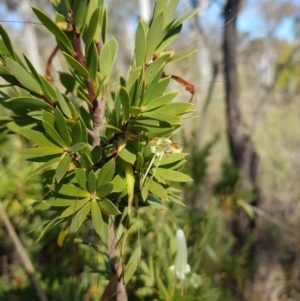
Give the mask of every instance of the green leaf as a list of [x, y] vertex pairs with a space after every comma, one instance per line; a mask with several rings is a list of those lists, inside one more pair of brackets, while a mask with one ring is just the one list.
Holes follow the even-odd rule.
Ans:
[[124, 279], [124, 283], [128, 284], [128, 283], [134, 274], [137, 268], [140, 261], [141, 253], [141, 245], [139, 245], [133, 252], [130, 257], [129, 261], [127, 263], [125, 268]]
[[157, 75], [158, 74], [160, 74], [160, 77], [159, 75], [160, 78], [163, 71], [163, 69], [166, 63], [170, 58], [170, 53], [166, 53], [158, 57], [152, 64], [151, 62], [150, 66], [146, 69], [145, 76], [145, 82], [146, 86], [150, 84]]
[[163, 106], [152, 111], [153, 113], [156, 112], [168, 112], [168, 114], [180, 115], [191, 111], [188, 110], [194, 105], [191, 103], [181, 103], [177, 102], [175, 103], [167, 104]]
[[90, 46], [88, 50], [87, 57], [87, 64], [90, 76], [93, 81], [95, 81], [97, 77], [98, 65], [99, 64], [98, 59], [98, 54], [96, 46], [94, 42], [90, 45]]
[[72, 128], [71, 134], [72, 140], [72, 144], [74, 144], [75, 146], [75, 144], [83, 142], [82, 139], [82, 130], [81, 123], [79, 120], [75, 122]]
[[125, 121], [129, 118], [130, 108], [130, 98], [129, 94], [125, 88], [123, 86], [120, 90], [120, 98], [123, 109], [123, 121]]
[[152, 101], [147, 104], [147, 111], [153, 110], [154, 109], [158, 107], [160, 107], [166, 104], [171, 103], [174, 98], [180, 93], [177, 92], [170, 92], [166, 94], [161, 96], [162, 97], [156, 98], [156, 99]]
[[[43, 146], [53, 147], [57, 147], [57, 145], [52, 142], [41, 132], [25, 128], [18, 128], [16, 132], [22, 135], [28, 139]], [[8, 126], [9, 129], [9, 123], [7, 126]]]
[[64, 218], [74, 214], [86, 204], [89, 200], [87, 199], [84, 199], [80, 200], [76, 200], [75, 203], [74, 203], [63, 211], [60, 216], [60, 218]]
[[193, 50], [188, 50], [177, 53], [172, 57], [171, 57], [170, 61], [174, 62], [176, 61], [180, 61], [178, 60], [184, 59], [193, 54], [197, 52], [199, 50], [195, 49], [191, 49]]
[[72, 55], [74, 55], [74, 51], [71, 43], [63, 31], [43, 12], [37, 8], [33, 6], [31, 6], [35, 14], [38, 18], [49, 31], [58, 39], [69, 52]]
[[88, 155], [89, 154], [83, 153], [82, 153], [80, 157], [79, 162], [83, 168], [85, 168], [89, 170], [93, 168], [94, 164], [93, 163]]
[[86, 143], [80, 142], [75, 144], [69, 149], [71, 152], [78, 152], [84, 149], [87, 145]]
[[7, 68], [1, 65], [0, 66], [0, 75], [13, 75], [13, 73]]
[[105, 164], [103, 166], [98, 173], [97, 178], [97, 188], [104, 184], [108, 182], [111, 182], [114, 176], [115, 170], [115, 161], [116, 160], [112, 159]]
[[42, 121], [44, 127], [48, 135], [56, 142], [61, 146], [63, 147], [66, 146], [65, 140], [64, 142], [57, 132], [51, 124], [45, 121]]
[[102, 21], [101, 34], [102, 38], [102, 42], [105, 43], [106, 41], [107, 25], [108, 14], [107, 9], [104, 9]]
[[101, 160], [102, 156], [102, 148], [98, 145], [97, 145], [92, 149], [91, 154], [91, 158], [93, 163], [96, 164]]
[[126, 188], [126, 183], [124, 179], [118, 174], [117, 174], [112, 181], [112, 182], [114, 185], [114, 187], [112, 193], [116, 193], [123, 192]]
[[106, 82], [108, 81], [110, 74], [112, 66], [112, 61], [113, 57], [112, 56], [112, 52], [109, 43], [106, 43], [103, 47], [100, 54], [100, 70], [103, 77], [106, 77]]
[[159, 162], [159, 158], [155, 159], [154, 161], [154, 165], [157, 165], [159, 163], [159, 165], [166, 165], [179, 161], [183, 160], [187, 155], [187, 153], [173, 153], [166, 156], [164, 156], [160, 162]]
[[110, 182], [110, 183], [108, 182], [104, 184], [97, 188], [97, 196], [101, 198], [106, 196], [112, 192], [114, 187], [114, 184]]
[[127, 91], [130, 91], [133, 86], [141, 75], [142, 69], [142, 67], [137, 67], [139, 68], [134, 69], [130, 74], [126, 82], [126, 85]]
[[136, 31], [135, 42], [135, 55], [136, 67], [142, 67], [144, 66], [146, 50], [146, 37], [145, 26], [143, 20], [140, 18], [138, 26]]
[[70, 233], [73, 234], [78, 230], [85, 220], [87, 216], [90, 211], [90, 202], [87, 202], [75, 215], [70, 226]]
[[69, 106], [65, 98], [62, 94], [58, 89], [56, 89], [56, 93], [57, 99], [59, 106], [63, 113], [68, 119], [72, 119], [73, 116]]
[[149, 204], [151, 206], [157, 209], [163, 210], [166, 209], [166, 208], [162, 202], [157, 198], [153, 196], [149, 196], [147, 200], [147, 201]]
[[158, 78], [158, 83], [156, 77], [154, 78], [155, 82], [155, 85], [154, 90], [153, 88], [151, 92], [151, 87], [152, 83], [151, 83], [146, 92], [144, 98], [144, 104], [146, 104], [150, 103], [156, 99], [162, 96], [168, 86], [169, 83], [171, 78], [172, 77], [168, 76], [164, 78]]
[[117, 41], [114, 37], [112, 38], [108, 41], [108, 45], [109, 44], [111, 51], [111, 58], [112, 56], [111, 64], [113, 67], [116, 57], [117, 57], [118, 49], [118, 45]]
[[40, 166], [30, 174], [29, 178], [30, 178], [39, 172], [46, 169], [47, 168], [56, 163], [60, 161], [60, 156], [57, 157], [45, 163]]
[[164, 20], [164, 13], [160, 12], [153, 20], [148, 32], [146, 42], [146, 63], [150, 60], [156, 49], [162, 40], [163, 36], [162, 37], [163, 32]]
[[172, 26], [177, 26], [182, 24], [182, 23], [196, 14], [197, 14], [200, 8], [196, 8], [188, 12], [187, 13], [176, 20], [174, 25]]
[[176, 27], [171, 29], [164, 38], [162, 42], [160, 44], [156, 50], [158, 54], [160, 52], [173, 42], [176, 39], [180, 32], [182, 28], [182, 24], [181, 24], [177, 26]]
[[179, 0], [170, 0], [166, 10], [164, 11], [165, 13], [165, 22], [164, 27], [166, 27], [166, 26], [172, 19], [172, 15], [173, 15], [175, 11], [177, 6], [178, 6]]
[[102, 235], [103, 227], [103, 221], [101, 211], [99, 206], [96, 200], [94, 198], [91, 202], [91, 214], [93, 223], [95, 230], [100, 237]]
[[141, 190], [141, 195], [143, 200], [145, 201], [147, 198], [149, 194], [148, 183], [148, 181], [147, 181], [145, 182], [144, 183], [144, 184]]
[[166, 180], [168, 180], [176, 182], [188, 182], [193, 180], [190, 177], [185, 174], [178, 171], [173, 170], [169, 169], [161, 168], [157, 168], [156, 172], [154, 176], [155, 177], [156, 175]]
[[99, 205], [102, 210], [109, 214], [116, 215], [122, 214], [121, 213], [118, 209], [109, 199], [105, 198], [99, 201]]
[[75, 0], [73, 6], [73, 18], [76, 31], [76, 33], [80, 33], [85, 21], [88, 0]]
[[54, 108], [44, 101], [41, 100], [33, 97], [23, 96], [18, 96], [20, 97], [15, 97], [5, 100], [5, 102], [10, 104], [14, 106], [14, 107], [18, 107], [24, 110], [28, 110], [33, 111], [42, 109], [50, 111], [51, 110]]
[[71, 75], [67, 73], [61, 72], [59, 74], [60, 81], [65, 88], [66, 88], [68, 92], [70, 92], [75, 95], [77, 95], [78, 83], [75, 78]]
[[51, 113], [43, 110], [42, 113], [42, 120], [43, 120], [48, 123], [53, 127], [54, 127], [55, 122], [55, 118], [54, 114]]
[[60, 162], [56, 170], [55, 174], [55, 178], [58, 183], [60, 182], [60, 181], [66, 173], [68, 171], [70, 164], [72, 160], [73, 159], [69, 156], [65, 156]]
[[[159, 184], [152, 180], [149, 180], [148, 183], [148, 187], [149, 191], [158, 197], [164, 200], [167, 200], [168, 198], [167, 191]], [[157, 173], [157, 170], [154, 176], [154, 178]]]
[[74, 68], [78, 74], [85, 78], [85, 79], [89, 77], [89, 73], [87, 69], [83, 66], [75, 59], [71, 56], [65, 52], [62, 52], [62, 53], [72, 68]]
[[1, 24], [0, 25], [0, 34], [5, 45], [11, 56], [11, 57], [15, 59], [15, 55], [11, 41], [7, 33]]
[[41, 157], [51, 155], [62, 154], [63, 150], [62, 148], [54, 147], [41, 147], [37, 148], [30, 148], [24, 149], [18, 152], [21, 156], [26, 158], [27, 159], [38, 157]]
[[76, 203], [77, 201], [78, 200], [70, 199], [56, 198], [52, 198], [48, 200], [49, 205], [56, 207], [68, 207]]
[[43, 93], [42, 89], [38, 83], [27, 70], [26, 70], [17, 62], [9, 58], [7, 58], [7, 64], [8, 66], [11, 70], [16, 78], [20, 83], [23, 86], [27, 89], [40, 95], [44, 94]]
[[81, 198], [83, 197], [85, 198], [90, 196], [90, 195], [87, 191], [83, 190], [78, 187], [70, 185], [62, 184], [58, 184], [60, 185], [49, 185], [49, 188], [59, 194], [71, 197]]
[[88, 190], [91, 194], [92, 193], [96, 190], [96, 178], [95, 174], [93, 170], [91, 170], [88, 175], [88, 180], [87, 178], [88, 186]]
[[77, 168], [76, 167], [75, 172], [76, 179], [78, 183], [83, 190], [88, 190], [87, 185], [87, 178], [86, 171], [82, 170], [84, 169]]
[[136, 160], [136, 155], [130, 152], [130, 151], [125, 148], [123, 150], [118, 153], [118, 156], [124, 160], [125, 161], [132, 164], [133, 165]]
[[65, 145], [70, 146], [70, 139], [68, 131], [68, 129], [65, 118], [64, 117], [60, 111], [60, 110], [56, 108], [55, 111], [55, 119], [56, 127], [59, 133], [63, 140]]
[[180, 125], [182, 124], [182, 122], [181, 118], [172, 114], [159, 112], [144, 112], [146, 113], [142, 113], [142, 116], [151, 118], [167, 122], [171, 124], [175, 124]]
[[40, 234], [37, 240], [37, 242], [44, 236], [47, 231], [51, 229], [55, 226], [61, 222], [61, 219], [60, 221], [59, 216], [55, 216], [57, 217], [52, 217], [50, 221], [44, 228]]
[[86, 47], [88, 50], [93, 40], [95, 40], [96, 43], [99, 42], [100, 32], [100, 20], [102, 11], [102, 7], [97, 7], [91, 16], [88, 29], [86, 31], [86, 37], [85, 39]]

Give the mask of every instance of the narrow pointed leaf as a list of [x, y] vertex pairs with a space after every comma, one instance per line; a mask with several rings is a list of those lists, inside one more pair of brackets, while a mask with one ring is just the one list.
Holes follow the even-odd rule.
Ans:
[[43, 100], [32, 97], [24, 96], [18, 96], [20, 97], [15, 97], [5, 100], [7, 101], [4, 102], [9, 103], [15, 107], [19, 107], [24, 110], [28, 110], [32, 111], [41, 109], [48, 110], [48, 111], [53, 110], [53, 109], [54, 108], [44, 101]]
[[111, 183], [106, 183], [97, 188], [97, 192], [96, 190], [97, 196], [101, 198], [106, 196], [112, 192], [114, 187], [114, 184], [110, 182]]
[[63, 31], [43, 12], [37, 8], [33, 6], [31, 6], [35, 14], [38, 18], [49, 31], [58, 39], [69, 52], [69, 53], [73, 55], [74, 53], [74, 51], [71, 43]]
[[39, 172], [44, 170], [51, 166], [52, 165], [60, 161], [60, 157], [59, 156], [45, 163], [40, 166], [30, 174], [29, 178], [30, 178]]
[[74, 214], [76, 212], [84, 206], [88, 201], [87, 199], [82, 199], [84, 200], [77, 200], [70, 206], [61, 213], [60, 218], [64, 218]]
[[87, 69], [81, 65], [78, 61], [71, 56], [65, 52], [62, 52], [62, 53], [72, 68], [74, 68], [76, 72], [80, 75], [85, 78], [87, 78], [89, 77], [89, 73]]
[[88, 175], [88, 180], [87, 178], [88, 184], [88, 190], [91, 194], [92, 193], [96, 190], [96, 178], [95, 174], [93, 170], [91, 170]]
[[0, 34], [4, 43], [12, 58], [15, 58], [15, 55], [11, 41], [7, 33], [1, 24], [0, 25]]
[[79, 162], [83, 168], [86, 168], [88, 170], [92, 169], [94, 164], [93, 163], [90, 158], [86, 153], [82, 153], [80, 157]]
[[139, 21], [139, 23], [136, 31], [135, 44], [135, 53], [136, 67], [138, 67], [143, 66], [145, 61], [146, 47], [146, 38], [145, 27], [144, 23], [141, 18]]
[[178, 182], [188, 182], [193, 180], [188, 176], [185, 174], [178, 171], [173, 170], [169, 169], [161, 168], [157, 168], [156, 173], [154, 176], [156, 175], [166, 180], [168, 180]]
[[62, 154], [63, 150], [62, 148], [54, 147], [41, 147], [37, 148], [30, 148], [22, 150], [18, 152], [21, 156], [26, 157], [26, 159], [38, 157], [41, 157], [51, 155]]
[[122, 86], [119, 93], [121, 102], [123, 109], [123, 120], [125, 121], [129, 118], [130, 110], [130, 98], [129, 94], [125, 88], [123, 87]]
[[73, 116], [69, 106], [66, 100], [60, 91], [57, 89], [56, 91], [57, 99], [59, 106], [63, 113], [67, 118], [72, 119]]
[[163, 12], [160, 12], [152, 23], [152, 24], [148, 32], [146, 42], [146, 62], [148, 62], [153, 54], [154, 54], [156, 49], [162, 40], [163, 36], [162, 37], [164, 22], [164, 16]]
[[88, 197], [90, 196], [89, 192], [86, 191], [81, 189], [78, 187], [70, 185], [62, 184], [58, 184], [60, 185], [49, 185], [48, 187], [59, 194], [71, 197], [80, 198], [84, 197]]
[[8, 66], [11, 70], [16, 78], [21, 84], [23, 86], [27, 89], [40, 95], [44, 94], [43, 93], [42, 89], [38, 83], [28, 71], [23, 68], [20, 64], [13, 60], [9, 58], [7, 58], [7, 64]]
[[94, 198], [91, 202], [91, 214], [93, 223], [95, 230], [99, 236], [101, 236], [103, 231], [103, 221], [101, 211], [99, 206], [96, 200]]
[[84, 21], [86, 16], [86, 12], [87, 8], [88, 0], [75, 0], [73, 6], [73, 17], [74, 23], [76, 30], [77, 33], [80, 33], [81, 31], [82, 26], [84, 25]]
[[61, 146], [63, 147], [67, 145], [66, 144], [54, 128], [51, 124], [45, 121], [42, 121], [43, 125], [48, 135], [56, 142]]
[[[158, 197], [162, 199], [167, 200], [168, 198], [167, 191], [159, 184], [152, 180], [149, 180], [148, 183], [148, 187], [149, 191]], [[157, 171], [156, 172], [157, 174]]]
[[78, 183], [83, 190], [87, 190], [87, 178], [86, 171], [85, 171], [82, 169], [77, 168], [76, 167], [75, 172], [76, 179]]
[[125, 269], [124, 278], [124, 282], [127, 284], [130, 280], [135, 272], [139, 264], [141, 255], [141, 245], [139, 245], [133, 252], [129, 260], [126, 265]]
[[109, 199], [105, 198], [99, 201], [99, 205], [101, 209], [107, 213], [114, 215], [118, 215], [122, 213], [118, 210], [118, 209]]
[[97, 179], [97, 188], [104, 184], [104, 183], [111, 182], [114, 176], [115, 170], [115, 161], [116, 160], [112, 159], [106, 163], [101, 169], [98, 174]]
[[65, 145], [70, 146], [70, 139], [68, 131], [68, 129], [65, 118], [64, 117], [60, 111], [60, 110], [56, 108], [55, 111], [55, 121], [56, 127], [60, 136], [63, 140], [65, 144]]
[[72, 159], [71, 157], [67, 155], [62, 159], [57, 167], [55, 174], [55, 178], [58, 183], [59, 183], [68, 170], [71, 163]]
[[79, 210], [77, 212], [74, 217], [70, 226], [70, 233], [72, 234], [76, 233], [81, 226], [85, 220], [87, 216], [90, 211], [90, 203], [88, 202]]
[[41, 132], [25, 128], [20, 128], [16, 131], [28, 139], [42, 146], [55, 147], [59, 146], [57, 145], [52, 142]]

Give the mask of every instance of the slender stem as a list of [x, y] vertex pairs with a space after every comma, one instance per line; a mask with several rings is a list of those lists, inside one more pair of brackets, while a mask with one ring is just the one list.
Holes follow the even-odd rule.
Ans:
[[50, 73], [52, 62], [59, 49], [59, 47], [57, 44], [56, 46], [52, 52], [46, 64], [45, 78], [49, 81], [51, 81], [51, 71]]
[[0, 216], [7, 231], [9, 236], [11, 239], [20, 258], [23, 263], [24, 267], [32, 282], [34, 286], [41, 301], [48, 301], [48, 299], [46, 295], [42, 289], [36, 276], [35, 275], [35, 270], [29, 257], [25, 250], [10, 221], [8, 216], [7, 215], [3, 206], [2, 202], [0, 200]]

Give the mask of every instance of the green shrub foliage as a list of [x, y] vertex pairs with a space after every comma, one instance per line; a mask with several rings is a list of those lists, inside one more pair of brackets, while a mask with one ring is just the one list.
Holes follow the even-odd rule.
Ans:
[[[32, 6], [33, 11], [44, 27], [54, 35], [59, 49], [68, 67], [68, 72], [59, 73], [60, 83], [56, 85], [50, 79], [50, 74], [40, 75], [25, 54], [21, 58], [17, 53], [5, 29], [0, 24], [0, 75], [5, 81], [3, 88], [12, 87], [1, 92], [1, 104], [12, 112], [9, 117], [5, 116], [1, 121], [5, 133], [16, 133], [32, 141], [31, 147], [22, 149], [19, 153], [23, 159], [40, 163], [30, 176], [47, 171], [46, 195], [43, 201], [38, 204], [38, 208], [50, 213], [40, 236], [60, 224], [62, 229], [58, 237], [58, 242], [61, 246], [66, 238], [75, 234], [83, 225], [91, 220], [94, 230], [105, 244], [108, 240], [109, 223], [119, 216], [123, 217], [135, 211], [138, 206], [151, 206], [155, 208], [164, 208], [165, 202], [180, 201], [180, 191], [172, 187], [172, 182], [187, 182], [192, 179], [180, 170], [185, 163], [185, 155], [170, 138], [182, 126], [182, 116], [192, 112], [192, 103], [173, 101], [179, 93], [167, 90], [171, 77], [164, 74], [164, 66], [190, 55], [191, 51], [179, 53], [165, 49], [174, 41], [180, 32], [183, 22], [195, 14], [196, 10], [188, 12], [176, 10], [178, 0], [156, 0], [153, 16], [148, 25], [140, 19], [137, 26], [135, 47], [131, 65], [125, 78], [120, 77], [117, 85], [112, 85], [112, 74], [119, 47], [116, 39], [107, 37], [108, 13], [102, 0], [53, 1], [56, 13], [54, 21], [37, 7]], [[133, 272], [129, 270], [126, 280], [128, 280]]]

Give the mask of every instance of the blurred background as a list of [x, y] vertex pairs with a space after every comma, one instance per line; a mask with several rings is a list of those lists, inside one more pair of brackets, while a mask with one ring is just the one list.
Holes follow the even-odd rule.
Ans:
[[[139, 233], [143, 250], [141, 262], [136, 274], [127, 287], [130, 300], [164, 300], [255, 301], [300, 300], [300, 175], [300, 97], [300, 0], [179, 0], [179, 9], [189, 5], [188, 10], [200, 7], [199, 13], [185, 24], [179, 38], [170, 49], [176, 51], [198, 49], [197, 53], [166, 68], [166, 73], [178, 76], [195, 86], [194, 105], [198, 117], [187, 121], [183, 130], [173, 140], [183, 145], [184, 151], [190, 153], [185, 169], [195, 181], [183, 187], [182, 202], [187, 205], [169, 204], [169, 211], [139, 209], [140, 220], [130, 234]], [[27, 179], [34, 167], [30, 162], [20, 161], [16, 152], [29, 143], [19, 137], [0, 134], [0, 200], [34, 264], [37, 276], [49, 300], [99, 300], [106, 282], [104, 251], [106, 247], [88, 230], [79, 234], [75, 241], [61, 248], [57, 244], [58, 231], [49, 233], [37, 243], [44, 214], [32, 208], [32, 203], [44, 199], [43, 174]], [[36, 20], [26, 0], [0, 0], [0, 22], [6, 29], [19, 52], [25, 52], [38, 71], [44, 75], [45, 63], [55, 47], [55, 39]], [[126, 74], [132, 58], [138, 16], [148, 19], [154, 3], [146, 0], [106, 0], [110, 16], [108, 33], [115, 36], [119, 44], [119, 51], [114, 77]], [[0, 300], [40, 300], [35, 291], [0, 220]], [[183, 284], [177, 281], [169, 268], [174, 262], [176, 247], [175, 230], [182, 227], [186, 235], [191, 270]], [[58, 79], [58, 71], [66, 69], [63, 61], [58, 54], [54, 59], [52, 74], [54, 81]], [[54, 17], [50, 0], [31, 0], [30, 2]], [[191, 95], [174, 80], [169, 88], [181, 91], [181, 100], [189, 102]], [[129, 237], [121, 253], [126, 261], [134, 243]], [[1, 115], [6, 112], [1, 108]]]

